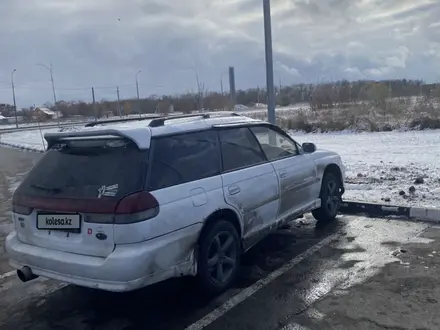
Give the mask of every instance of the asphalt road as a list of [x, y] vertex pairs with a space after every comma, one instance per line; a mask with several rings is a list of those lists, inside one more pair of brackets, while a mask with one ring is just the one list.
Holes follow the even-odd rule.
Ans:
[[[191, 279], [173, 280], [131, 293], [117, 294], [70, 286], [55, 281], [40, 278], [23, 284], [9, 271], [4, 254], [0, 258], [0, 329], [110, 329], [189, 330], [208, 329], [213, 330], [236, 329], [274, 330], [335, 329], [440, 329], [440, 318], [437, 312], [440, 299], [440, 255], [440, 228], [422, 223], [340, 216], [334, 223], [319, 227], [311, 217], [306, 217], [271, 235], [256, 246], [244, 257], [241, 268], [241, 276], [234, 287], [218, 297], [210, 299], [204, 298]], [[11, 190], [41, 155], [0, 148], [1, 188], [2, 194], [0, 215], [4, 234], [12, 229], [8, 222]]]

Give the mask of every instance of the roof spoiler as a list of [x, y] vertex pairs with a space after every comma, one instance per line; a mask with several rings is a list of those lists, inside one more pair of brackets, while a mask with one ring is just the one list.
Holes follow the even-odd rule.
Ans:
[[[145, 139], [145, 134], [148, 134], [149, 130], [144, 128], [136, 128], [130, 130], [130, 135], [125, 132], [114, 129], [85, 130], [83, 131], [68, 132], [64, 132], [46, 133], [43, 135], [47, 142], [47, 149], [51, 148], [52, 146], [65, 140], [69, 140], [71, 138], [101, 137], [108, 136], [119, 138], [124, 138], [128, 139], [132, 141], [137, 145], [139, 149], [148, 149], [150, 146], [150, 138]], [[135, 138], [138, 136], [140, 138]]]

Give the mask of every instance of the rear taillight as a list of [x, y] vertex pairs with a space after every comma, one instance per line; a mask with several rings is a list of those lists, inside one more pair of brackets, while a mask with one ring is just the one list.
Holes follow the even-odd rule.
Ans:
[[33, 209], [32, 207], [25, 206], [14, 204], [13, 205], [13, 213], [19, 214], [22, 215], [30, 215], [32, 213]]
[[89, 199], [83, 199], [77, 198], [73, 199], [63, 198], [44, 198], [32, 197], [21, 195], [14, 195], [13, 202], [13, 212], [22, 215], [30, 215], [34, 209], [60, 213], [64, 212], [71, 213], [84, 213], [84, 222], [109, 224], [113, 223], [120, 224], [125, 224], [134, 223], [153, 218], [159, 213], [159, 204], [155, 197], [148, 192], [138, 192], [127, 196], [119, 200], [115, 198]]
[[127, 224], [139, 222], [153, 218], [157, 216], [159, 212], [159, 204], [155, 197], [151, 193], [143, 191], [144, 192], [139, 192], [129, 195], [124, 198], [120, 200], [115, 210], [115, 224]]

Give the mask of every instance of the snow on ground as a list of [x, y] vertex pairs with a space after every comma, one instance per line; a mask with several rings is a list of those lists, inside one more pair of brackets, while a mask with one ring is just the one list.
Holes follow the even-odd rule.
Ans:
[[[299, 142], [314, 142], [318, 148], [336, 151], [340, 154], [346, 167], [346, 174], [347, 190], [344, 199], [351, 200], [359, 200], [386, 203], [397, 205], [412, 205], [432, 207], [440, 207], [440, 157], [440, 130], [430, 131], [389, 132], [375, 133], [361, 133], [291, 134]], [[423, 179], [423, 184], [415, 184], [416, 178]], [[415, 189], [414, 194], [408, 191], [412, 185]], [[398, 195], [401, 191], [405, 192], [404, 196]]]
[[[433, 207], [440, 207], [440, 155], [440, 130], [431, 131], [386, 132], [376, 133], [352, 133], [348, 132], [315, 134], [291, 133], [298, 142], [314, 142], [318, 148], [332, 150], [340, 154], [346, 167], [346, 192], [345, 199], [387, 203], [394, 205], [413, 205]], [[23, 146], [32, 149], [44, 150], [40, 130], [9, 133], [0, 135], [0, 141], [9, 145], [17, 147]], [[42, 130], [42, 133], [58, 131], [56, 128]], [[139, 121], [123, 125], [141, 125]], [[415, 184], [416, 179], [422, 179], [423, 183]], [[413, 193], [409, 192], [411, 185], [416, 189]]]
[[[274, 110], [279, 113], [276, 115], [279, 117], [290, 115], [301, 110], [308, 110], [310, 107], [308, 103], [300, 103], [298, 104], [292, 105], [284, 107], [278, 107]], [[257, 105], [255, 109], [243, 109], [239, 111], [241, 115], [262, 114], [267, 115], [267, 105], [262, 106], [258, 106]]]
[[57, 132], [61, 130], [58, 128], [51, 128], [49, 129], [44, 129], [40, 130], [22, 131], [10, 133], [5, 133], [0, 135], [0, 144], [5, 144], [9, 146], [25, 149], [38, 150], [44, 150], [45, 146], [44, 134], [51, 132]]

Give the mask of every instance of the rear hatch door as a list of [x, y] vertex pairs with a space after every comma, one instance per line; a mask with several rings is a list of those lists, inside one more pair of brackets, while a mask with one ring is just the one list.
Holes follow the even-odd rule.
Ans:
[[13, 200], [13, 209], [15, 224], [19, 239], [24, 243], [56, 250], [92, 256], [107, 257], [114, 249], [114, 211], [121, 198], [143, 189], [146, 171], [147, 151], [139, 149], [132, 141], [120, 138], [116, 139], [102, 138], [64, 140], [63, 143], [53, 145], [31, 171], [15, 192]]

